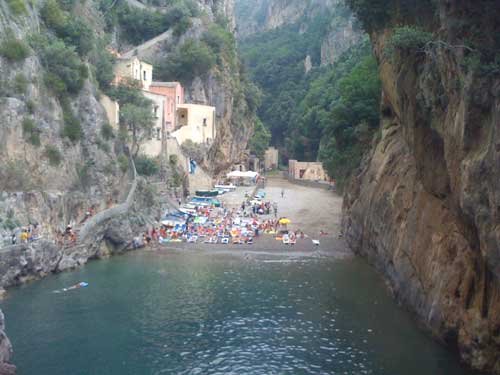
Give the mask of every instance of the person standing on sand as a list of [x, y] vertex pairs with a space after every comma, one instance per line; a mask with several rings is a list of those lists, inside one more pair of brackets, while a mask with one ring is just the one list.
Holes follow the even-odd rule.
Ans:
[[281, 189], [281, 197], [284, 198], [285, 190], [283, 189]]

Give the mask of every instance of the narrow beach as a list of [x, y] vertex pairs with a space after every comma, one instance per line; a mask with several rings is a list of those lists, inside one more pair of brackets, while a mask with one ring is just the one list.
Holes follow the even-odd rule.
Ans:
[[[287, 228], [294, 231], [304, 231], [305, 239], [298, 238], [295, 246], [286, 245], [275, 239], [273, 235], [263, 234], [256, 238], [253, 245], [238, 245], [206, 244], [202, 243], [156, 244], [149, 246], [148, 250], [161, 252], [176, 251], [197, 251], [205, 254], [220, 255], [227, 254], [237, 256], [250, 257], [254, 256], [287, 257], [319, 256], [344, 257], [352, 255], [343, 239], [339, 237], [342, 208], [342, 198], [332, 191], [316, 188], [301, 186], [280, 178], [269, 178], [266, 183], [265, 189], [266, 194], [265, 201], [276, 202], [278, 206], [278, 217], [288, 217], [292, 222]], [[255, 187], [239, 187], [233, 192], [223, 195], [220, 199], [228, 209], [238, 208], [245, 199], [245, 192], [251, 193]], [[261, 219], [275, 218], [271, 211], [271, 215], [262, 215]], [[312, 239], [321, 241], [319, 247], [313, 244]], [[320, 231], [327, 233], [326, 235], [320, 235]], [[284, 189], [284, 197], [280, 196]]]

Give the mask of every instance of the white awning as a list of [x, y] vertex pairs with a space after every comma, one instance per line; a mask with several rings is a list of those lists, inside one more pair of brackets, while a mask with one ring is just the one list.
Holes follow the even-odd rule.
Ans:
[[249, 171], [245, 172], [239, 171], [233, 171], [227, 174], [227, 178], [249, 178], [254, 179], [259, 175], [257, 172]]

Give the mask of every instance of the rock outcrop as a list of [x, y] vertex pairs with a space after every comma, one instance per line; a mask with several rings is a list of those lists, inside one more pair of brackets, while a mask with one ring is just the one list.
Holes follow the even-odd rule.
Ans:
[[12, 354], [12, 346], [10, 341], [5, 332], [5, 321], [4, 316], [2, 311], [0, 309], [0, 375], [12, 375], [16, 374], [16, 367], [9, 362]]
[[421, 7], [415, 14], [405, 16], [404, 23], [433, 31], [434, 39], [417, 50], [400, 50], [390, 58], [387, 47], [396, 26], [402, 20], [395, 16], [382, 27], [372, 30], [371, 37], [375, 53], [380, 63], [380, 72], [383, 88], [381, 136], [355, 176], [345, 195], [343, 228], [352, 250], [367, 257], [387, 279], [396, 297], [419, 317], [436, 337], [457, 348], [466, 363], [476, 369], [500, 375], [500, 78], [493, 65], [473, 65], [472, 59], [475, 52], [463, 46], [475, 42], [474, 48], [499, 48], [492, 37], [499, 34], [500, 9], [494, 1], [465, 2], [441, 0]]
[[237, 0], [237, 10], [241, 13], [237, 23], [237, 32], [239, 37], [243, 38], [249, 35], [271, 30], [286, 25], [292, 24], [298, 22], [307, 13], [310, 8], [318, 6], [325, 6], [332, 1], [326, 0], [315, 1], [310, 5], [308, 1], [294, 0], [290, 1], [284, 0], [255, 0], [251, 1]]

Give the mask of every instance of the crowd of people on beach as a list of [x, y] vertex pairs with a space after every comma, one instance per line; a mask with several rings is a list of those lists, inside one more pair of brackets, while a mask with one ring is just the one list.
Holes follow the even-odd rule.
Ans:
[[[243, 244], [252, 245], [257, 237], [263, 234], [279, 235], [286, 227], [283, 223], [283, 218], [278, 218], [278, 206], [276, 202], [266, 201], [260, 199], [265, 195], [263, 191], [261, 196], [250, 196], [245, 193], [246, 199], [239, 207], [230, 209], [226, 208], [223, 203], [220, 208], [213, 205], [196, 207], [194, 211], [187, 214], [183, 214], [179, 212], [171, 213], [168, 218], [141, 235], [134, 238], [130, 246], [137, 248], [153, 244], [164, 244], [180, 242], [214, 244], [233, 244], [238, 245]], [[292, 238], [296, 238], [301, 235], [293, 233]]]
[[247, 209], [251, 210], [252, 215], [270, 215], [272, 210], [276, 219], [278, 212], [278, 206], [276, 202], [270, 203], [272, 202], [264, 202], [260, 201], [254, 202], [247, 202], [243, 201], [241, 205], [241, 212], [244, 217], [249, 216], [250, 212], [247, 212]]

